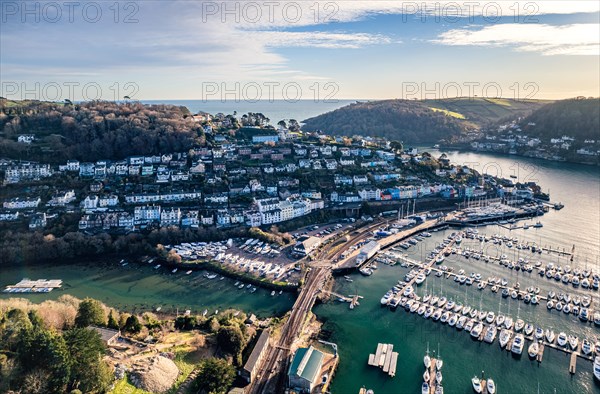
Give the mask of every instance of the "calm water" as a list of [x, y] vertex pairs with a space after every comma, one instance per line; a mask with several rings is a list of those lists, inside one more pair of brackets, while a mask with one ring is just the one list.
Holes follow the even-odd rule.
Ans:
[[[408, 268], [382, 266], [369, 278], [353, 275], [354, 283], [340, 281], [336, 284], [341, 294], [359, 294], [365, 297], [358, 308], [350, 311], [346, 305], [335, 302], [317, 306], [314, 313], [326, 320], [325, 329], [332, 331], [331, 340], [339, 345], [341, 361], [331, 389], [332, 393], [357, 393], [361, 386], [373, 389], [376, 394], [419, 393], [424, 369], [422, 360], [428, 345], [431, 351], [439, 351], [444, 360], [443, 383], [446, 393], [472, 393], [470, 378], [484, 370], [485, 376], [494, 378], [500, 393], [538, 393], [551, 393], [585, 393], [600, 392], [599, 386], [594, 382], [591, 363], [578, 361], [576, 376], [568, 373], [569, 358], [565, 354], [548, 348], [540, 365], [525, 354], [519, 359], [500, 349], [497, 338], [492, 345], [472, 340], [469, 334], [398, 309], [394, 313], [380, 306], [379, 299], [398, 280], [403, 278]], [[597, 263], [600, 234], [600, 184], [597, 168], [575, 165], [509, 157], [453, 152], [446, 152], [454, 163], [470, 165], [478, 170], [488, 169], [487, 173], [508, 176], [514, 173], [521, 181], [534, 180], [551, 192], [551, 201], [562, 201], [566, 207], [560, 211], [551, 211], [541, 218], [544, 228], [508, 231], [498, 226], [483, 227], [478, 230], [485, 234], [509, 234], [523, 240], [568, 250], [575, 244], [577, 257], [572, 265], [600, 270]], [[486, 289], [482, 291], [431, 275], [417, 291], [422, 294], [427, 291], [444, 295], [461, 303], [521, 318], [543, 328], [552, 328], [557, 334], [561, 329], [589, 339], [600, 335], [600, 330], [590, 325], [584, 325], [575, 318], [556, 311], [548, 312], [544, 303], [534, 306], [506, 299]], [[522, 287], [538, 285], [544, 295], [551, 289], [576, 294], [592, 294], [587, 291], [540, 278], [536, 273], [524, 274], [493, 264], [452, 256], [444, 263], [457, 269], [481, 273], [484, 278], [492, 275], [507, 278], [510, 284], [519, 281]], [[390, 378], [379, 369], [367, 365], [368, 353], [374, 353], [378, 342], [392, 343], [400, 355], [396, 378]], [[510, 256], [566, 264], [566, 259], [547, 254], [534, 256], [529, 252], [518, 252], [472, 241], [464, 246], [484, 247], [489, 254], [505, 253]], [[438, 233], [407, 252], [412, 258], [421, 259], [449, 232]], [[594, 306], [600, 307], [600, 296], [595, 292]]]
[[3, 268], [0, 278], [0, 286], [16, 283], [24, 277], [34, 278], [63, 279], [63, 289], [55, 290], [48, 294], [31, 294], [11, 295], [0, 292], [0, 298], [23, 297], [38, 302], [48, 299], [54, 299], [63, 294], [70, 294], [79, 298], [92, 297], [124, 311], [140, 311], [149, 310], [161, 306], [163, 312], [174, 312], [189, 309], [194, 313], [200, 314], [205, 308], [210, 311], [236, 308], [262, 316], [281, 315], [291, 308], [295, 297], [291, 293], [285, 293], [272, 297], [269, 291], [260, 289], [251, 294], [248, 289], [238, 289], [234, 287], [235, 281], [226, 278], [220, 281], [218, 277], [211, 280], [203, 277], [204, 271], [196, 271], [188, 276], [180, 270], [175, 274], [164, 268], [155, 271], [151, 266], [131, 264], [125, 267], [109, 263], [97, 265], [81, 264], [68, 266], [50, 265], [39, 267], [21, 267]]

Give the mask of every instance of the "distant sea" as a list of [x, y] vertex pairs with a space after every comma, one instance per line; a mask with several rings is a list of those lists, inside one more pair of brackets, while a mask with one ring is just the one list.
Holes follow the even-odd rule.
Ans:
[[187, 107], [193, 114], [201, 111], [213, 114], [219, 113], [232, 114], [234, 110], [240, 115], [250, 112], [261, 112], [271, 120], [271, 124], [275, 124], [282, 119], [294, 119], [300, 122], [304, 120], [336, 109], [357, 101], [355, 100], [338, 100], [334, 102], [328, 102], [308, 100], [300, 100], [296, 102], [290, 102], [283, 100], [249, 102], [245, 101], [198, 100], [140, 100], [145, 104], [169, 104]]

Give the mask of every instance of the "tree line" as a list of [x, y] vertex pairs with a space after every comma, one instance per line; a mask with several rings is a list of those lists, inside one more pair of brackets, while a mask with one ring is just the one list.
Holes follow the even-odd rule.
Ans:
[[[17, 105], [7, 105], [6, 100], [0, 100], [0, 130], [2, 134], [0, 141], [0, 157], [57, 163], [72, 159], [87, 161], [103, 159], [115, 160], [134, 155], [150, 155], [168, 152], [186, 152], [195, 144], [205, 144], [205, 137], [201, 125], [193, 120], [188, 109], [182, 106], [166, 105], [144, 105], [138, 102], [128, 103], [120, 103], [104, 101], [94, 101], [77, 104], [68, 104], [33, 101], [29, 102], [21, 102]], [[37, 138], [32, 145], [17, 143], [17, 137], [22, 134], [32, 134]]]

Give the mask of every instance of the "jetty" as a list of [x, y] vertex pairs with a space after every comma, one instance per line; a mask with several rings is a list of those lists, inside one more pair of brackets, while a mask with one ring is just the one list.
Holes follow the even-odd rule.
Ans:
[[5, 288], [2, 292], [9, 293], [48, 293], [54, 289], [62, 287], [62, 280], [57, 279], [47, 280], [48, 279], [31, 280], [27, 278], [23, 278], [21, 281], [14, 285], [10, 285]]
[[397, 363], [398, 353], [393, 351], [393, 344], [388, 344], [378, 343], [377, 348], [375, 354], [369, 354], [368, 365], [373, 366], [380, 368], [391, 377], [395, 377]]

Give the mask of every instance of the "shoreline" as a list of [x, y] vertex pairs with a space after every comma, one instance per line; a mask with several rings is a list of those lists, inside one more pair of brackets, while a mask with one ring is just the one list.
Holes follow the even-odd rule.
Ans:
[[564, 160], [556, 160], [547, 158], [530, 156], [525, 155], [517, 153], [513, 154], [503, 152], [483, 150], [478, 150], [470, 148], [465, 146], [445, 145], [440, 145], [440, 148], [426, 148], [429, 149], [436, 149], [442, 152], [445, 150], [454, 150], [464, 152], [468, 152], [480, 154], [491, 154], [503, 156], [508, 158], [513, 157], [517, 157], [523, 159], [528, 159], [543, 160], [548, 162], [559, 163], [566, 163], [571, 164], [584, 165], [590, 167], [600, 167], [600, 162], [596, 163], [596, 164], [588, 162], [576, 161], [566, 159]]

